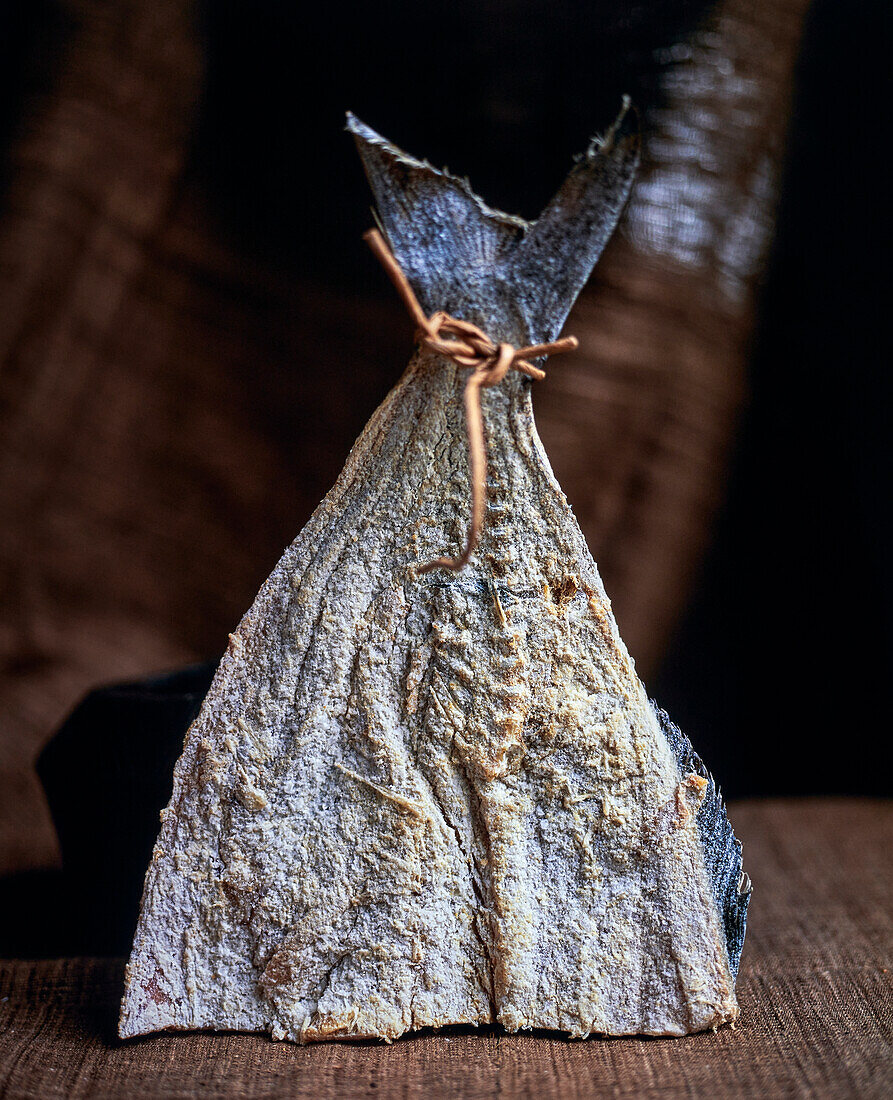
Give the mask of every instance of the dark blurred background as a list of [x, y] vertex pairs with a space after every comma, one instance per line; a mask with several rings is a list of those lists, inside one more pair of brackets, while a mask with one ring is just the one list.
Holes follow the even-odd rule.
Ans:
[[[342, 121], [347, 107], [409, 151], [467, 176], [489, 203], [533, 219], [593, 133], [609, 126], [626, 92], [641, 110], [644, 165], [624, 221], [566, 328], [581, 337], [581, 352], [558, 361], [534, 397], [541, 434], [602, 571], [624, 637], [651, 692], [682, 724], [730, 797], [809, 793], [890, 794], [888, 708], [893, 590], [890, 573], [890, 110], [891, 7], [882, 0], [601, 0], [463, 0], [332, 5], [312, 11], [280, 1], [6, 0], [0, 46], [0, 560], [3, 612], [0, 634], [0, 872], [25, 876], [58, 863], [57, 837], [32, 762], [78, 699], [92, 687], [215, 657], [261, 583], [333, 481], [355, 436], [402, 370], [413, 343], [406, 316], [359, 236], [370, 224], [370, 196]], [[75, 811], [83, 791], [76, 748], [61, 766]], [[89, 797], [103, 801], [102, 749], [80, 766], [99, 782]], [[128, 730], [107, 731], [126, 759]]]

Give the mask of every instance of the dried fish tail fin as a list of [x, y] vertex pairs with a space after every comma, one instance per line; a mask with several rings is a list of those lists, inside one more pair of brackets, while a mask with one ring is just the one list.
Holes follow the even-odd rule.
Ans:
[[394, 254], [428, 316], [440, 309], [465, 316], [470, 308], [481, 320], [492, 321], [493, 317], [480, 317], [480, 283], [490, 283], [504, 266], [507, 257], [529, 226], [525, 221], [488, 207], [474, 192], [468, 182], [405, 153], [354, 116], [348, 114], [347, 129], [353, 136], [374, 196], [380, 225]]
[[573, 304], [599, 259], [619, 220], [630, 194], [639, 161], [639, 130], [637, 113], [625, 96], [620, 114], [604, 136], [593, 138], [587, 151], [579, 157], [563, 184], [518, 246], [511, 263], [511, 281], [527, 313], [532, 340], [545, 342], [556, 339]]
[[627, 98], [619, 115], [604, 137], [593, 139], [537, 221], [531, 223], [489, 207], [463, 180], [404, 153], [351, 114], [346, 127], [354, 137], [375, 199], [381, 226], [426, 315], [442, 310], [479, 324], [499, 338], [519, 343], [542, 343], [554, 340], [619, 220], [631, 189], [639, 158], [638, 120]]

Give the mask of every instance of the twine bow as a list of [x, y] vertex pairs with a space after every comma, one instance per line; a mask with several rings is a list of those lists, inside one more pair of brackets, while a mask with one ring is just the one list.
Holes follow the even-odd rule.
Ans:
[[467, 429], [472, 508], [465, 549], [458, 558], [442, 557], [415, 568], [420, 574], [442, 567], [457, 572], [467, 564], [479, 540], [484, 518], [487, 468], [486, 451], [480, 390], [497, 385], [512, 368], [536, 380], [545, 379], [545, 372], [527, 360], [576, 349], [579, 341], [574, 337], [566, 337], [554, 342], [517, 348], [508, 343], [495, 344], [478, 326], [440, 311], [426, 317], [401, 267], [379, 231], [373, 228], [363, 236], [382, 264], [417, 326], [417, 336], [421, 344], [470, 371], [464, 390], [464, 405]]

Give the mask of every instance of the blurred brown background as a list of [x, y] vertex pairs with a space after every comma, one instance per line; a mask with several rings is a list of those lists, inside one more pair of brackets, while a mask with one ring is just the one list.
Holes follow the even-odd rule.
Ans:
[[890, 792], [886, 691], [891, 662], [889, 258], [889, 6], [879, 0], [744, 0], [575, 3], [564, 0], [460, 0], [380, 5], [349, 2], [315, 14], [272, 0], [200, 4], [179, 0], [21, 0], [6, 4], [0, 130], [0, 662], [0, 874], [54, 865], [58, 849], [32, 760], [70, 709], [91, 686], [215, 656], [274, 563], [333, 481], [356, 434], [405, 366], [412, 339], [402, 308], [360, 240], [371, 201], [342, 120], [346, 107], [415, 154], [467, 175], [491, 204], [534, 218], [592, 132], [607, 127], [627, 91], [642, 110], [645, 162], [625, 220], [566, 328], [581, 337], [581, 352], [557, 362], [534, 396], [540, 432], [604, 575], [625, 638], [651, 690], [687, 730], [728, 794]]

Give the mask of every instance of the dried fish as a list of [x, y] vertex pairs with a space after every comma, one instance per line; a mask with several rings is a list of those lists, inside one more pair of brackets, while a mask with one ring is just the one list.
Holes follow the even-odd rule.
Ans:
[[[549, 1027], [581, 1038], [591, 1033], [680, 1035], [736, 1020], [734, 987], [749, 889], [717, 789], [688, 742], [648, 698], [621, 639], [595, 564], [538, 439], [532, 416], [529, 379], [513, 371], [481, 394], [489, 461], [480, 544], [463, 570], [422, 572], [418, 566], [465, 543], [470, 495], [463, 389], [468, 372], [423, 346], [360, 436], [338, 481], [268, 579], [232, 638], [201, 711], [188, 733], [148, 875], [122, 1002], [120, 1035], [193, 1028], [251, 1030], [297, 1041], [398, 1036], [413, 1028], [498, 1022], [509, 1030]], [[349, 122], [375, 195], [381, 226], [426, 315], [442, 309], [517, 347], [553, 342], [622, 212], [637, 164], [636, 124], [626, 109], [606, 136], [594, 142], [540, 218], [532, 225], [488, 208], [464, 182], [402, 153], [354, 117]]]

